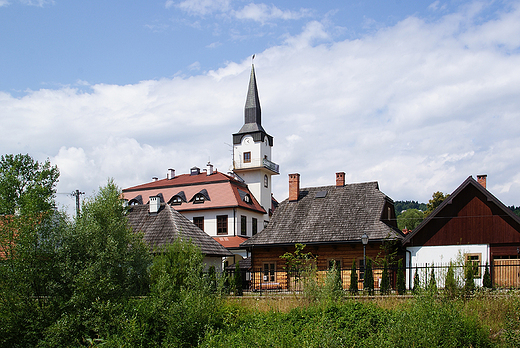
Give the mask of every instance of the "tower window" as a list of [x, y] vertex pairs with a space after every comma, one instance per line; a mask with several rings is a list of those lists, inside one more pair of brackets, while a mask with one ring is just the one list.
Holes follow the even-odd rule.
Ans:
[[244, 163], [250, 163], [251, 161], [251, 152], [246, 152], [243, 154], [244, 158]]
[[247, 235], [247, 217], [242, 215], [241, 218], [241, 235]]
[[258, 231], [258, 223], [256, 218], [252, 218], [252, 235], [256, 235]]
[[268, 176], [266, 175], [264, 175], [264, 187], [268, 188]]

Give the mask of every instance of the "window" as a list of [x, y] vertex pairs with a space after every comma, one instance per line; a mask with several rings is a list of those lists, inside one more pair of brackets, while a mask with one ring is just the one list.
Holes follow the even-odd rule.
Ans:
[[264, 270], [263, 279], [264, 282], [274, 282], [275, 280], [275, 263], [264, 263], [263, 265]]
[[363, 257], [356, 259], [356, 263], [358, 266], [359, 273], [358, 274], [358, 282], [362, 283], [364, 280], [364, 276], [365, 270], [364, 261]]
[[194, 217], [193, 219], [193, 223], [200, 229], [203, 231], [204, 231], [204, 217]]
[[252, 202], [251, 198], [249, 194], [246, 194], [243, 199], [243, 201], [249, 204], [253, 203]]
[[247, 235], [247, 217], [242, 215], [241, 218], [241, 235]]
[[264, 175], [264, 187], [267, 188], [268, 188], [268, 176], [266, 175]]
[[474, 270], [474, 278], [481, 278], [481, 253], [467, 253], [466, 255], [465, 253], [465, 258], [466, 262], [470, 262], [473, 264]]
[[217, 234], [220, 235], [227, 235], [228, 233], [228, 216], [226, 215], [219, 215], [221, 216], [217, 216]]
[[173, 197], [171, 201], [171, 205], [181, 205], [182, 203], [182, 198], [176, 195], [176, 196]]
[[256, 218], [252, 218], [252, 235], [256, 235], [258, 231], [258, 222]]
[[194, 204], [204, 203], [205, 199], [204, 195], [200, 194], [197, 194], [194, 198]]
[[264, 223], [262, 224], [264, 224], [264, 228], [266, 228], [268, 225], [269, 221], [265, 221], [264, 219]]
[[244, 163], [250, 163], [251, 161], [251, 152], [246, 152], [243, 154], [244, 158]]

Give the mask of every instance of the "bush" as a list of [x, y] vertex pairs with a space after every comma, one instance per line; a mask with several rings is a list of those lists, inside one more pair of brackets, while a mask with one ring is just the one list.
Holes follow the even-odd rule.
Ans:
[[350, 282], [349, 291], [352, 293], [350, 294], [357, 295], [358, 293], [358, 278], [356, 265], [356, 261], [354, 259], [351, 267]]
[[380, 287], [380, 291], [381, 295], [388, 295], [390, 292], [390, 281], [388, 271], [388, 263], [386, 257], [383, 262], [383, 269]]
[[374, 287], [374, 282], [372, 268], [372, 261], [369, 259], [367, 259], [367, 262], [365, 270], [364, 279], [364, 292], [366, 292], [370, 295], [373, 295]]
[[491, 289], [492, 287], [492, 281], [490, 275], [489, 269], [488, 262], [486, 262], [485, 271], [483, 278], [483, 287], [486, 288]]
[[403, 263], [402, 259], [400, 259], [398, 260], [397, 281], [397, 290], [399, 295], [401, 295], [405, 294], [406, 288], [404, 273], [404, 271], [402, 263]]
[[452, 262], [451, 261], [447, 271], [445, 279], [445, 283], [444, 292], [447, 298], [452, 299], [453, 299], [458, 296], [458, 285], [456, 279], [455, 280], [454, 266]]

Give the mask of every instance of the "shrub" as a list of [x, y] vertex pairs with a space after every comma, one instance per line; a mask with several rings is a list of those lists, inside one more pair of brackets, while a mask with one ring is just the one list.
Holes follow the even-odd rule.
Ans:
[[492, 288], [492, 281], [490, 275], [488, 263], [487, 261], [486, 263], [484, 276], [483, 274], [483, 287], [488, 288]]
[[413, 291], [414, 293], [418, 293], [420, 291], [421, 287], [419, 274], [417, 265], [416, 267], [413, 282]]
[[356, 261], [354, 259], [351, 267], [350, 282], [349, 291], [354, 295], [358, 294], [358, 278], [356, 265]]
[[390, 281], [388, 271], [388, 263], [386, 257], [383, 262], [383, 269], [381, 281], [380, 290], [381, 295], [388, 295], [390, 292]]
[[325, 280], [322, 291], [324, 299], [330, 301], [335, 301], [341, 298], [343, 294], [343, 290], [341, 276], [341, 270], [337, 268], [336, 262], [333, 260], [331, 268], [327, 272]]
[[367, 259], [367, 263], [365, 268], [364, 281], [364, 292], [366, 291], [369, 295], [373, 295], [374, 287], [374, 282], [372, 268], [372, 261], [369, 259]]
[[446, 275], [445, 279], [445, 283], [444, 292], [447, 298], [451, 299], [455, 298], [458, 294], [458, 287], [454, 272], [454, 266], [452, 262], [450, 262]]
[[402, 263], [403, 263], [402, 259], [400, 259], [398, 260], [397, 281], [397, 290], [399, 295], [403, 295], [405, 293], [406, 289], [405, 279], [404, 275], [404, 271]]

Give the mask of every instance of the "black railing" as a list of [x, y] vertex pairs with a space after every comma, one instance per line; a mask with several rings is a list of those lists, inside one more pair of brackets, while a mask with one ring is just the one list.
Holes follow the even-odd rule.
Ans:
[[[244, 291], [281, 291], [302, 292], [310, 276], [317, 284], [324, 284], [328, 270], [317, 270], [313, 273], [302, 271], [272, 270], [257, 269], [247, 270], [241, 269], [242, 287]], [[411, 267], [403, 267], [399, 270], [396, 265], [388, 267], [388, 274], [390, 287], [394, 292], [397, 288], [398, 272], [402, 272], [406, 290], [411, 290], [414, 286], [414, 279], [416, 272], [419, 276], [420, 287], [424, 287], [432, 280], [432, 271], [437, 287], [443, 289], [449, 265], [415, 265]], [[520, 260], [495, 260], [493, 265], [487, 266], [493, 287], [509, 289], [520, 288]], [[486, 269], [486, 265], [474, 265], [474, 282], [476, 287], [483, 287], [483, 280]], [[352, 268], [339, 269], [342, 287], [345, 290], [350, 290]], [[373, 288], [375, 292], [379, 292], [383, 273], [383, 267], [372, 267], [374, 281]], [[459, 286], [463, 286], [465, 277], [465, 266], [453, 265], [455, 279]], [[364, 288], [364, 269], [357, 268], [357, 289], [361, 292]], [[229, 279], [234, 275], [234, 269], [226, 272]]]

